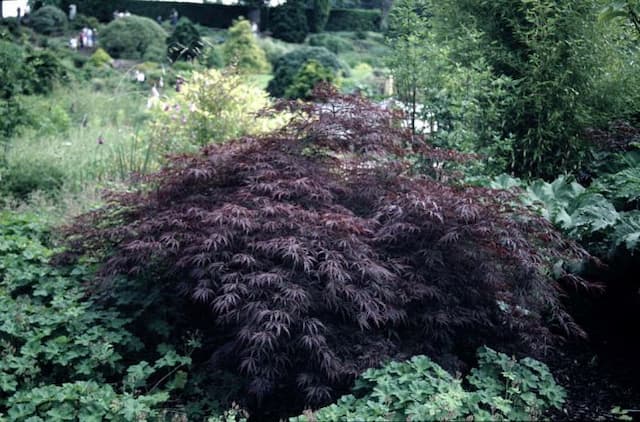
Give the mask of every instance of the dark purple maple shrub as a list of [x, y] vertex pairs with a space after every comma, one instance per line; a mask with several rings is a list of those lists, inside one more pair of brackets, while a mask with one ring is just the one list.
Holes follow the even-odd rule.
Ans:
[[456, 158], [455, 154], [407, 144], [408, 135], [395, 124], [395, 116], [356, 96], [341, 96], [327, 89], [316, 91], [319, 103], [287, 103], [301, 113], [285, 130], [265, 136], [244, 138], [222, 145], [209, 145], [198, 154], [173, 157], [165, 168], [148, 178], [147, 188], [135, 192], [111, 194], [108, 205], [77, 220], [68, 233], [71, 252], [102, 256], [101, 281], [104, 285], [114, 276], [130, 276], [130, 289], [136, 289], [136, 277], [143, 276], [168, 298], [178, 295], [209, 310], [199, 325], [209, 327], [211, 360], [243, 376], [253, 397], [290, 400], [313, 405], [324, 404], [345, 390], [358, 373], [385, 360], [423, 353], [439, 358], [483, 345], [518, 349], [534, 356], [553, 344], [557, 327], [570, 334], [581, 334], [560, 304], [561, 287], [549, 274], [555, 259], [580, 259], [587, 255], [574, 244], [564, 240], [546, 221], [517, 206], [513, 194], [443, 182], [411, 173], [408, 157], [417, 151], [440, 159]]

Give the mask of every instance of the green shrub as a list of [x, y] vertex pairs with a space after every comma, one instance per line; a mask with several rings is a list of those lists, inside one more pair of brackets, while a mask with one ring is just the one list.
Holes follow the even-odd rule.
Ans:
[[12, 17], [8, 18], [4, 18], [0, 19], [0, 39], [4, 38], [19, 37], [22, 33], [22, 26], [18, 22], [17, 18]]
[[279, 97], [283, 97], [288, 86], [291, 85], [295, 76], [308, 61], [313, 59], [325, 67], [337, 73], [346, 70], [345, 66], [338, 60], [337, 56], [326, 49], [321, 47], [303, 47], [286, 54], [277, 60], [274, 66], [274, 76], [268, 85], [268, 91], [272, 96]]
[[38, 191], [53, 196], [57, 194], [64, 183], [65, 175], [61, 169], [51, 162], [46, 160], [25, 158], [24, 160], [14, 161], [10, 162], [4, 170], [0, 168], [0, 178], [2, 182], [0, 185], [0, 192], [4, 195], [23, 200], [27, 198], [32, 193]]
[[380, 28], [381, 15], [379, 10], [349, 9], [332, 9], [328, 21], [325, 27], [325, 31], [378, 31]]
[[547, 366], [531, 358], [517, 360], [485, 347], [478, 350], [479, 367], [473, 369], [466, 379], [469, 389], [461, 380], [452, 376], [426, 356], [416, 356], [405, 362], [392, 362], [380, 369], [369, 369], [360, 376], [353, 389], [354, 394], [343, 397], [336, 403], [310, 414], [291, 419], [298, 422], [307, 421], [328, 422], [337, 420], [424, 421], [486, 420], [499, 421], [517, 420], [522, 421], [535, 421], [542, 417], [544, 411], [550, 408], [560, 409], [565, 397], [564, 389], [556, 383]]
[[161, 61], [165, 55], [166, 50], [165, 45], [165, 41], [167, 37], [166, 32], [154, 21], [148, 18], [136, 16], [130, 16], [114, 20], [105, 27], [101, 35], [101, 45], [113, 58], [134, 59], [138, 59]]
[[18, 94], [22, 91], [21, 79], [22, 66], [24, 55], [24, 50], [16, 44], [9, 41], [0, 40], [0, 100], [7, 100]]
[[80, 69], [84, 67], [88, 62], [90, 58], [89, 59], [86, 55], [79, 53], [76, 52], [72, 53], [71, 58], [73, 65], [76, 69]]
[[324, 47], [335, 54], [339, 54], [344, 52], [353, 50], [353, 44], [341, 37], [334, 35], [326, 33], [320, 34], [312, 34], [308, 40], [308, 44], [312, 46]]
[[20, 97], [20, 104], [25, 111], [24, 116], [24, 125], [29, 128], [35, 130], [38, 136], [64, 136], [72, 126], [71, 118], [64, 105], [52, 101], [48, 101], [44, 98], [32, 96]]
[[30, 23], [34, 30], [45, 35], [55, 35], [62, 34], [65, 30], [67, 26], [67, 18], [65, 12], [54, 6], [44, 6], [31, 14]]
[[305, 64], [294, 77], [291, 84], [286, 89], [284, 94], [286, 98], [294, 99], [298, 98], [307, 99], [310, 97], [314, 87], [320, 83], [325, 83], [334, 84], [336, 77], [335, 72], [330, 69], [323, 66], [317, 61], [312, 59], [305, 63]]
[[64, 67], [56, 55], [52, 52], [48, 50], [35, 51], [27, 55], [24, 60], [23, 78], [24, 90], [26, 94], [46, 94], [52, 91], [56, 82], [65, 82], [67, 75]]
[[274, 37], [288, 42], [297, 43], [302, 43], [305, 39], [309, 31], [305, 9], [305, 4], [303, 0], [289, 0], [284, 4], [273, 9], [270, 14], [270, 28]]
[[143, 56], [142, 55], [142, 60], [149, 62], [154, 62], [158, 63], [165, 62], [167, 57], [167, 51], [166, 46], [160, 43], [154, 43], [147, 48]]
[[202, 52], [203, 44], [200, 33], [196, 27], [188, 18], [182, 17], [178, 22], [173, 32], [167, 39], [167, 50], [168, 56], [171, 61], [182, 60], [192, 60], [199, 56]]
[[229, 30], [229, 35], [222, 47], [223, 55], [227, 65], [234, 65], [240, 72], [257, 73], [268, 73], [270, 70], [270, 65], [263, 50], [259, 46], [252, 31], [249, 21], [242, 19], [238, 19]]
[[268, 37], [259, 37], [257, 40], [259, 47], [264, 51], [268, 61], [273, 65], [274, 65], [277, 60], [284, 55], [300, 47], [296, 44], [291, 44], [274, 38]]
[[328, 21], [331, 9], [331, 0], [313, 0], [312, 13], [308, 17], [309, 25], [311, 32], [318, 33], [323, 31]]
[[102, 48], [98, 48], [91, 56], [88, 61], [88, 65], [89, 64], [95, 67], [100, 68], [111, 64], [112, 60], [111, 56]]
[[219, 69], [225, 66], [225, 61], [222, 53], [220, 47], [210, 45], [204, 49], [203, 54], [199, 58], [199, 62], [207, 68], [214, 68]]

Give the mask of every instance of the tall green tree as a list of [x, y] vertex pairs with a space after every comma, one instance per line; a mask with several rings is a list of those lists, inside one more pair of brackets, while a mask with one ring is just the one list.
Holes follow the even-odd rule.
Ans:
[[[512, 138], [512, 147], [505, 150], [509, 170], [520, 176], [554, 177], [558, 172], [570, 171], [582, 165], [588, 148], [581, 135], [586, 128], [612, 117], [621, 110], [603, 108], [603, 103], [593, 102], [593, 90], [611, 69], [602, 64], [602, 54], [614, 44], [608, 44], [612, 37], [596, 21], [603, 2], [596, 0], [577, 0], [569, 2], [558, 0], [495, 0], [488, 2], [464, 0], [424, 0], [419, 4], [429, 12], [427, 22], [404, 21], [408, 31], [399, 30], [401, 34], [412, 34], [416, 26], [427, 27], [431, 43], [437, 45], [444, 56], [444, 62], [453, 63], [460, 69], [479, 70], [480, 63], [498, 79], [506, 78], [514, 82], [510, 105], [502, 111], [504, 118], [496, 120], [502, 139]], [[394, 36], [397, 26], [389, 31]], [[600, 89], [606, 89], [605, 85], [600, 84]]]
[[428, 18], [424, 0], [403, 0], [398, 3], [390, 16], [390, 22], [387, 41], [392, 51], [387, 61], [393, 77], [397, 98], [406, 105], [406, 110], [408, 117], [408, 125], [414, 134], [419, 133], [415, 123], [419, 117], [420, 111], [425, 102], [425, 92], [430, 83], [430, 76], [433, 72], [428, 68], [432, 61], [429, 53], [429, 47], [432, 41], [430, 38]]
[[304, 0], [289, 0], [282, 5], [272, 9], [270, 17], [270, 28], [274, 37], [278, 38], [284, 41], [295, 43], [302, 43], [305, 39], [309, 31], [308, 23], [305, 8], [305, 4]]

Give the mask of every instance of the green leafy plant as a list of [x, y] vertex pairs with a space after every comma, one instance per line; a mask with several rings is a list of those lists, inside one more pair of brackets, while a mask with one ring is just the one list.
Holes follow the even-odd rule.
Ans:
[[640, 2], [637, 0], [616, 0], [608, 2], [606, 6], [601, 10], [600, 18], [604, 20], [613, 20], [619, 18], [625, 18], [632, 23], [639, 35], [640, 33]]
[[622, 249], [632, 254], [640, 247], [640, 211], [638, 207], [638, 167], [631, 167], [614, 174], [605, 174], [595, 180], [589, 188], [585, 188], [568, 176], [561, 176], [552, 182], [537, 180], [527, 184], [505, 175], [495, 179], [489, 186], [498, 189], [508, 189], [520, 186], [523, 190], [522, 200], [529, 206], [534, 208], [544, 217], [589, 248], [591, 252], [604, 258], [613, 256]]
[[379, 369], [368, 369], [356, 381], [352, 395], [343, 396], [335, 404], [290, 420], [295, 421], [375, 420], [383, 421], [408, 420], [538, 420], [547, 408], [560, 408], [565, 398], [564, 389], [556, 383], [547, 366], [531, 358], [518, 360], [484, 347], [478, 350], [478, 368], [472, 369], [465, 382], [461, 379], [455, 378], [426, 356], [416, 356], [405, 362], [391, 362]]
[[144, 345], [124, 327], [131, 321], [115, 311], [107, 309], [88, 299], [82, 285], [93, 274], [89, 265], [78, 265], [72, 268], [53, 267], [48, 263], [54, 251], [48, 247], [50, 235], [46, 226], [32, 216], [0, 212], [0, 306], [3, 310], [0, 319], [0, 414], [5, 414], [13, 421], [42, 420], [141, 420], [156, 419], [163, 411], [162, 406], [169, 398], [169, 392], [184, 388], [192, 348], [181, 356], [170, 345], [159, 345], [156, 351], [146, 351], [147, 356], [158, 356], [153, 363], [143, 361], [133, 364], [132, 358]]
[[50, 51], [45, 50], [43, 51], [35, 51], [25, 55], [22, 75], [24, 88], [24, 92], [28, 94], [47, 94], [51, 92], [56, 84], [64, 83], [67, 78], [66, 70], [56, 55]]

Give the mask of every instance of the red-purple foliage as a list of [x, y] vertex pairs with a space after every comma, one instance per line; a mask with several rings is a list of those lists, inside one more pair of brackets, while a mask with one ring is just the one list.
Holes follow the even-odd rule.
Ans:
[[512, 194], [474, 187], [457, 187], [411, 174], [403, 153], [407, 136], [394, 123], [394, 116], [359, 97], [329, 94], [321, 104], [297, 104], [302, 116], [280, 133], [205, 147], [200, 154], [174, 157], [166, 168], [149, 178], [152, 189], [111, 195], [109, 206], [81, 217], [70, 230], [70, 244], [75, 252], [110, 251], [102, 266], [102, 277], [143, 274], [168, 296], [178, 293], [210, 308], [210, 330], [228, 341], [213, 345], [213, 360], [230, 365], [248, 380], [250, 390], [257, 398], [285, 392], [313, 404], [325, 403], [363, 371], [385, 359], [419, 353], [440, 357], [462, 348], [472, 351], [479, 345], [517, 345], [532, 354], [552, 344], [554, 326], [575, 334], [580, 331], [560, 306], [560, 287], [547, 273], [554, 258], [581, 258], [585, 252], [563, 240], [546, 221], [518, 207]]

